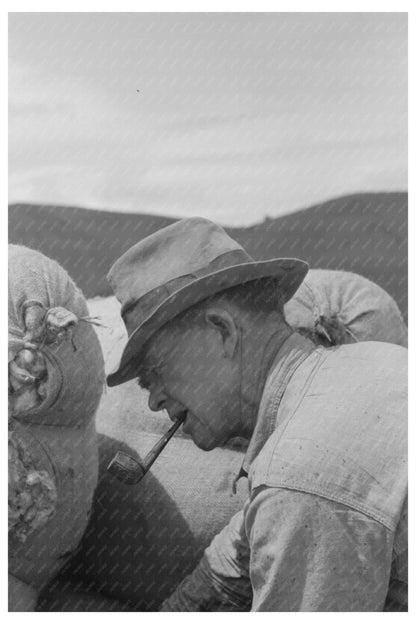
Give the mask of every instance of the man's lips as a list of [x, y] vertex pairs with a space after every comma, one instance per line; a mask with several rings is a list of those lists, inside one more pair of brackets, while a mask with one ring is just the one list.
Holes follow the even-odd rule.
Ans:
[[167, 415], [172, 422], [174, 423], [178, 422], [183, 423], [185, 420], [187, 416], [187, 411], [185, 410], [179, 412], [179, 411], [175, 413], [170, 413], [167, 409]]
[[185, 420], [187, 416], [187, 412], [186, 411], [182, 411], [184, 412], [179, 413], [175, 419], [175, 421], [180, 421], [178, 422], [183, 423]]
[[186, 434], [188, 435], [190, 434], [189, 427], [190, 421], [188, 412], [186, 412], [186, 414], [184, 422], [182, 427], [182, 431]]

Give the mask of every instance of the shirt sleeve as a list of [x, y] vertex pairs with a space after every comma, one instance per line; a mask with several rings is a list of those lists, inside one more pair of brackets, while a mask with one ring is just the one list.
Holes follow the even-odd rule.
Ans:
[[388, 590], [391, 565], [394, 534], [385, 527], [367, 516], [348, 507], [315, 495], [277, 488], [261, 487], [257, 491], [247, 511], [245, 524], [251, 550], [250, 571], [253, 594], [252, 611], [382, 611]]
[[280, 488], [260, 487], [247, 505], [212, 542], [195, 571], [182, 582], [172, 596], [163, 603], [162, 611], [269, 611], [274, 612], [321, 611], [383, 611], [388, 590], [393, 550], [394, 533], [367, 516], [348, 507], [315, 495]]
[[192, 574], [185, 578], [170, 597], [163, 604], [160, 611], [250, 611], [252, 599], [252, 591], [249, 576], [249, 566], [250, 552], [244, 525], [244, 510], [234, 516], [226, 527], [214, 539], [206, 550], [202, 559]]

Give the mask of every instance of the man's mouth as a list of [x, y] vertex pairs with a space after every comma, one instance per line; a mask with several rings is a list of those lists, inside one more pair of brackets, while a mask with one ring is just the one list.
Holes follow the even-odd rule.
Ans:
[[177, 415], [175, 419], [176, 421], [180, 421], [182, 424], [185, 421], [188, 414], [187, 411], [182, 411]]
[[182, 428], [183, 433], [189, 435], [190, 431], [189, 433], [188, 425], [189, 425], [188, 411], [187, 411], [183, 414], [185, 414], [185, 417]]

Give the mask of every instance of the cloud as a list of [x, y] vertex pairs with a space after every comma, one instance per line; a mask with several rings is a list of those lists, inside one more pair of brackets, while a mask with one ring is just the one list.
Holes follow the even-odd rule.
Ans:
[[146, 15], [140, 21], [118, 14], [55, 16], [21, 14], [12, 17], [9, 100], [9, 201], [61, 203], [124, 211], [140, 211], [177, 216], [200, 214], [228, 223], [244, 224], [297, 209], [333, 195], [368, 190], [394, 190], [407, 188], [407, 127], [405, 21], [394, 15], [373, 17], [352, 15], [277, 14], [273, 19], [260, 15], [158, 16]]

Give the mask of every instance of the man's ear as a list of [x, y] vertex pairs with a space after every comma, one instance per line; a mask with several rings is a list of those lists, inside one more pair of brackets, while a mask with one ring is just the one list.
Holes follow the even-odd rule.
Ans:
[[239, 337], [239, 331], [232, 314], [221, 308], [212, 307], [207, 310], [205, 314], [205, 320], [211, 328], [218, 332], [218, 336], [221, 342], [225, 357], [232, 359], [235, 353]]

